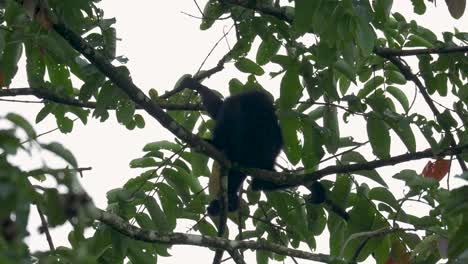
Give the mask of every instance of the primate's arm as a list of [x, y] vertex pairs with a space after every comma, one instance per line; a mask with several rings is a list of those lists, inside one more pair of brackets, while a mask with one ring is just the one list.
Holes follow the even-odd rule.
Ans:
[[211, 118], [216, 119], [223, 102], [221, 98], [215, 92], [209, 88], [201, 84], [192, 78], [186, 78], [183, 82], [183, 86], [190, 89], [197, 91], [200, 95], [202, 100], [202, 103]]

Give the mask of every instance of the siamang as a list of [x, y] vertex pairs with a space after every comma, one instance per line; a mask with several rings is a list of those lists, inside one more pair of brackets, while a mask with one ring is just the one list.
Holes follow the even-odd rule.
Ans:
[[[225, 154], [230, 161], [243, 167], [250, 167], [268, 170], [273, 170], [274, 164], [283, 144], [283, 139], [273, 103], [273, 98], [264, 91], [258, 90], [245, 92], [228, 97], [223, 101], [214, 91], [190, 78], [186, 78], [183, 83], [184, 87], [196, 90], [200, 95], [204, 106], [208, 113], [216, 122], [211, 143]], [[232, 167], [227, 174], [228, 180], [227, 189], [228, 211], [232, 212], [239, 208], [239, 199], [238, 192], [247, 175]], [[271, 182], [254, 178], [251, 183], [252, 190], [275, 190], [283, 187]], [[207, 210], [210, 215], [218, 215], [220, 211], [220, 201], [215, 199], [210, 204]]]

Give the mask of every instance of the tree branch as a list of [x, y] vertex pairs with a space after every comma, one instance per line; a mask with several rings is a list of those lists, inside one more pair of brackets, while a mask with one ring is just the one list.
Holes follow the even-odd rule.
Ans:
[[[83, 102], [79, 100], [69, 97], [64, 97], [53, 93], [45, 89], [41, 88], [11, 88], [9, 89], [0, 89], [0, 97], [19, 96], [31, 95], [47, 100], [57, 103], [67, 105], [80, 107], [94, 109], [96, 108], [96, 102]], [[183, 104], [171, 103], [163, 102], [158, 103], [163, 109], [170, 110], [196, 111], [203, 111], [204, 109], [201, 104], [189, 104], [191, 103]], [[136, 108], [139, 109], [143, 109], [137, 105]], [[116, 110], [114, 109], [108, 109], [111, 110]]]
[[[233, 252], [240, 249], [263, 250], [273, 252], [281, 255], [285, 255], [315, 261], [328, 263], [333, 259], [331, 256], [323, 254], [315, 254], [304, 251], [293, 249], [265, 241], [261, 240], [257, 241], [249, 240], [240, 241], [208, 236], [188, 234], [175, 232], [164, 233], [152, 230], [142, 229], [128, 223], [118, 216], [108, 212], [103, 211], [97, 208], [92, 208], [90, 211], [92, 217], [106, 224], [124, 235], [137, 240], [153, 243], [161, 243], [175, 245], [190, 245], [203, 247], [218, 248], [224, 249], [229, 252]], [[237, 254], [232, 255], [237, 259]]]
[[[464, 53], [468, 52], [468, 46], [459, 46], [455, 47], [441, 47], [417, 49], [398, 49], [375, 47], [373, 52], [380, 56], [412, 56], [426, 54], [440, 54], [455, 53], [459, 52]], [[245, 0], [219, 0], [220, 3], [230, 4], [253, 10], [263, 14], [272, 16], [277, 18], [290, 24], [292, 24], [294, 20], [294, 16], [290, 13], [288, 13], [284, 7], [274, 7], [274, 6], [257, 3], [252, 6], [251, 1]]]
[[[441, 114], [436, 107], [430, 96], [427, 92], [426, 87], [424, 86], [416, 75], [412, 73], [411, 68], [407, 65], [403, 63], [401, 59], [394, 56], [382, 56], [387, 59], [395, 65], [405, 77], [406, 79], [415, 83], [427, 104], [435, 116], [437, 120], [441, 120], [442, 117]], [[457, 144], [449, 128], [442, 126], [442, 130], [443, 129], [452, 147], [456, 147]], [[468, 171], [468, 169], [463, 159], [459, 154], [456, 157], [463, 171]]]
[[49, 230], [48, 224], [46, 219], [42, 211], [39, 206], [39, 205], [36, 204], [36, 207], [41, 220], [41, 224], [40, 231], [41, 233], [45, 233], [46, 237], [49, 247], [50, 251], [55, 251], [55, 247], [51, 236]]
[[377, 47], [374, 48], [374, 52], [378, 55], [383, 57], [394, 56], [411, 56], [427, 54], [437, 54], [460, 53], [464, 53], [468, 52], [468, 46], [457, 46], [455, 47], [426, 48], [418, 49], [397, 49]]
[[388, 159], [377, 160], [364, 163], [360, 163], [345, 165], [333, 165], [314, 172], [302, 174], [286, 173], [281, 173], [272, 171], [249, 168], [241, 169], [241, 171], [248, 174], [261, 179], [271, 181], [278, 184], [285, 185], [289, 187], [295, 187], [301, 185], [307, 185], [320, 179], [325, 176], [340, 173], [350, 173], [358, 171], [369, 170], [401, 163], [409, 161], [423, 159], [423, 158], [440, 157], [456, 155], [463, 153], [468, 153], [468, 144], [460, 146], [446, 149], [438, 153], [435, 153], [430, 149], [418, 152], [404, 154], [392, 157]]
[[294, 18], [292, 14], [287, 12], [285, 7], [280, 7], [278, 8], [271, 5], [268, 5], [260, 3], [258, 3], [262, 1], [254, 1], [255, 4], [251, 4], [252, 2], [253, 1], [245, 0], [219, 0], [220, 3], [222, 3], [234, 5], [253, 10], [264, 14], [273, 16], [281, 20], [285, 21], [289, 23], [293, 23]]
[[[52, 28], [77, 51], [87, 59], [119, 88], [137, 105], [138, 105], [159, 122], [164, 127], [177, 137], [185, 142], [196, 150], [205, 154], [215, 159], [222, 165], [229, 168], [231, 164], [219, 150], [201, 138], [195, 135], [179, 124], [161, 108], [161, 106], [155, 103], [134, 84], [129, 76], [122, 74], [107, 60], [82, 38], [64, 25], [60, 23], [53, 23]], [[15, 0], [19, 3], [21, 0]]]

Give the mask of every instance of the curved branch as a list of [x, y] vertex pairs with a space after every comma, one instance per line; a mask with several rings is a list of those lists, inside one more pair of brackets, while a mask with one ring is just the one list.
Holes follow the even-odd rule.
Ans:
[[258, 178], [265, 180], [271, 181], [278, 184], [285, 185], [289, 187], [295, 187], [301, 185], [307, 185], [316, 181], [328, 175], [340, 173], [348, 173], [365, 170], [370, 170], [386, 166], [389, 166], [409, 161], [423, 159], [423, 158], [440, 157], [456, 155], [463, 153], [468, 153], [468, 144], [460, 146], [446, 149], [438, 153], [435, 153], [430, 149], [418, 152], [404, 154], [392, 157], [388, 159], [377, 160], [364, 163], [360, 163], [345, 165], [337, 165], [329, 166], [317, 171], [303, 174], [283, 173], [251, 168], [241, 169], [241, 171]]
[[[455, 53], [459, 52], [464, 53], [468, 52], [468, 46], [458, 46], [456, 47], [443, 47], [441, 48], [437, 47], [433, 48], [413, 49], [398, 49], [375, 47], [373, 52], [380, 56], [412, 56], [426, 54], [440, 54]], [[290, 24], [294, 23], [294, 16], [290, 13], [288, 13], [284, 7], [276, 7], [259, 3], [252, 5], [251, 1], [243, 0], [219, 0], [219, 2], [238, 6], [258, 12], [263, 14], [272, 16], [277, 18]]]
[[159, 122], [164, 127], [177, 137], [185, 142], [196, 150], [205, 154], [215, 159], [222, 165], [229, 168], [231, 164], [219, 150], [201, 138], [195, 135], [179, 124], [162, 109], [160, 105], [155, 103], [134, 84], [129, 76], [122, 74], [108, 61], [89, 44], [85, 40], [61, 23], [53, 23], [52, 28], [72, 47], [87, 59], [100, 71], [107, 77], [133, 101], [137, 105], [138, 105]]
[[[34, 96], [57, 103], [67, 105], [80, 107], [94, 109], [96, 108], [96, 102], [85, 102], [69, 97], [64, 97], [53, 93], [45, 89], [39, 88], [11, 88], [7, 89], [0, 89], [0, 97], [33, 95]], [[191, 103], [183, 104], [171, 103], [163, 102], [158, 103], [163, 109], [170, 110], [196, 111], [203, 111], [204, 109], [201, 104], [189, 104]], [[139, 109], [143, 109], [137, 105], [136, 108]], [[114, 109], [108, 109], [111, 110], [116, 110]]]
[[[287, 22], [291, 24], [293, 23], [294, 18], [292, 14], [287, 12], [285, 8], [283, 7], [273, 7], [275, 6], [259, 3], [260, 1], [236, 0], [219, 0], [220, 3], [222, 3], [234, 5], [260, 12], [261, 13], [268, 15], [270, 15], [279, 19]], [[253, 1], [256, 4], [252, 4]]]
[[[248, 240], [240, 241], [208, 236], [188, 234], [175, 232], [164, 233], [152, 230], [142, 229], [128, 223], [118, 216], [108, 212], [103, 211], [97, 208], [91, 208], [89, 213], [96, 219], [106, 224], [122, 234], [134, 239], [152, 243], [162, 243], [174, 245], [190, 245], [204, 247], [217, 248], [224, 249], [229, 252], [234, 252], [241, 249], [262, 250], [268, 251], [283, 255], [321, 262], [329, 263], [333, 258], [331, 256], [323, 254], [315, 254], [304, 251], [293, 249], [262, 240], [258, 241]], [[238, 254], [233, 254], [235, 257]]]
[[433, 48], [411, 49], [397, 49], [377, 47], [374, 48], [374, 52], [378, 55], [383, 57], [394, 56], [411, 56], [427, 54], [437, 54], [460, 53], [464, 53], [468, 52], [468, 46], [458, 46], [454, 47], [449, 47]]

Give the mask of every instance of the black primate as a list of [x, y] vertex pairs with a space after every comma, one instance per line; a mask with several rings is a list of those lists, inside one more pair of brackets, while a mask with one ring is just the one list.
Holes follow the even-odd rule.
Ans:
[[[275, 111], [272, 98], [264, 92], [259, 90], [246, 92], [228, 97], [223, 101], [212, 90], [205, 86], [200, 84], [189, 77], [184, 82], [184, 86], [195, 90], [201, 95], [203, 105], [208, 112], [210, 116], [216, 120], [216, 124], [213, 133], [212, 143], [219, 149], [223, 151], [229, 160], [243, 167], [251, 167], [269, 170], [273, 170], [275, 160], [281, 150], [283, 143], [281, 131]], [[228, 184], [227, 188], [228, 202], [228, 210], [233, 211], [237, 210], [239, 206], [239, 199], [238, 195], [239, 189], [246, 177], [245, 174], [235, 169], [228, 170]], [[271, 182], [258, 179], [253, 179], [251, 184], [252, 190], [273, 190], [282, 187]], [[219, 215], [220, 204], [218, 200], [213, 200], [208, 207], [208, 213], [211, 215]]]

